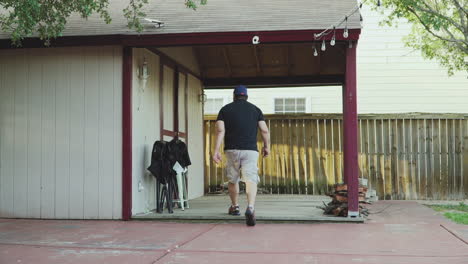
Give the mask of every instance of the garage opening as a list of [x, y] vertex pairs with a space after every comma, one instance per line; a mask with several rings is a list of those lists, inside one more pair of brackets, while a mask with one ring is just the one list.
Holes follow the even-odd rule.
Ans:
[[[239, 84], [246, 84], [253, 93], [274, 89], [281, 96], [295, 89], [329, 89], [341, 97], [346, 69], [346, 49], [350, 46], [349, 42], [339, 42], [320, 53], [315, 51], [320, 48], [316, 42], [255, 45], [223, 45], [134, 49], [133, 112], [134, 163], [133, 170], [133, 216], [139, 218], [207, 218], [205, 211], [226, 204], [222, 199], [217, 199], [215, 207], [210, 195], [224, 193], [223, 166], [214, 166], [210, 156], [214, 133], [214, 118], [203, 113], [212, 102], [208, 101], [207, 93], [229, 89]], [[292, 98], [276, 98], [278, 114], [267, 117], [271, 133], [272, 151], [270, 158], [258, 161], [262, 183], [259, 194], [281, 194], [308, 195], [299, 197], [310, 208], [315, 208], [311, 199], [321, 203], [314, 195], [324, 195], [332, 182], [343, 182], [344, 166], [334, 166], [343, 163], [342, 135], [343, 131], [342, 113], [327, 117], [308, 119], [304, 115], [288, 113]], [[170, 141], [176, 136], [187, 144], [192, 162], [188, 169], [188, 186], [189, 196], [201, 211], [193, 208], [172, 214], [154, 214], [156, 191], [154, 177], [145, 169], [151, 158], [152, 143], [156, 140]], [[293, 98], [295, 108], [306, 107], [306, 102], [299, 98]], [[224, 217], [225, 212], [225, 208], [212, 212], [211, 217]], [[310, 172], [311, 168], [320, 170], [320, 177]], [[323, 151], [327, 152], [330, 162], [323, 160]], [[148, 67], [150, 73], [146, 78], [141, 74], [146, 72]], [[292, 140], [297, 143], [291, 149], [285, 147], [292, 145]], [[316, 210], [314, 216], [323, 216]], [[312, 160], [313, 154], [318, 160]]]

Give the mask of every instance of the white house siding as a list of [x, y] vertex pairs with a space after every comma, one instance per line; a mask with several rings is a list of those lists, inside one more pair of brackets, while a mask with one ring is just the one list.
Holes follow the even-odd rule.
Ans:
[[198, 75], [200, 75], [200, 71], [198, 62], [194, 51], [192, 47], [171, 47], [169, 48], [158, 48], [158, 50], [170, 57], [175, 61], [189, 69], [193, 72]]
[[204, 136], [203, 131], [203, 104], [199, 101], [200, 95], [203, 90], [202, 82], [197, 78], [189, 74], [188, 79], [189, 88], [188, 95], [188, 143], [189, 153], [192, 163], [192, 164], [189, 168], [188, 178], [189, 196], [190, 199], [203, 196], [204, 192], [204, 145], [203, 140]]
[[[372, 11], [365, 5], [362, 11], [363, 20], [363, 27], [358, 46], [357, 57], [358, 112], [362, 114], [371, 113], [393, 113], [416, 112], [443, 113], [468, 113], [468, 84], [467, 73], [457, 73], [453, 76], [449, 77], [446, 69], [439, 66], [438, 62], [423, 59], [420, 52], [404, 47], [402, 38], [410, 32], [411, 24], [401, 22], [398, 28], [380, 27], [379, 22], [382, 17], [379, 13]], [[308, 106], [307, 111], [314, 113], [342, 113], [341, 87], [311, 87], [298, 89], [297, 88], [252, 90], [249, 93], [249, 100], [256, 104], [267, 113], [274, 113], [274, 97], [306, 97]], [[221, 90], [217, 91], [207, 90], [208, 98], [215, 98], [224, 97], [226, 102], [231, 101], [232, 91]]]
[[[188, 191], [190, 199], [203, 196], [204, 170], [203, 157], [203, 104], [199, 101], [200, 95], [203, 91], [201, 81], [196, 77], [191, 74], [187, 74], [188, 78], [188, 144], [189, 152], [192, 163], [189, 167], [188, 180]], [[170, 48], [159, 48], [158, 50], [162, 52], [181, 65], [187, 68], [195, 74], [199, 75], [200, 71], [197, 59], [192, 47], [172, 47]], [[180, 131], [184, 131], [185, 124], [182, 124], [184, 119], [185, 113], [182, 103], [183, 97], [181, 93], [179, 95], [179, 127]], [[172, 108], [164, 113], [164, 121], [169, 120], [168, 127], [172, 127], [172, 116], [167, 113], [172, 112]], [[180, 77], [179, 84], [186, 80]], [[172, 94], [173, 90], [171, 90], [163, 94]], [[171, 83], [174, 78], [169, 78]]]
[[81, 47], [71, 48], [0, 50], [0, 217], [75, 219], [121, 219], [121, 144], [122, 134], [121, 113], [122, 89], [121, 85], [122, 53], [120, 47]]
[[[133, 111], [133, 159], [132, 214], [134, 215], [148, 212], [156, 207], [155, 184], [154, 178], [146, 169], [151, 163], [152, 146], [155, 141], [160, 139], [160, 102], [163, 106], [163, 128], [167, 130], [173, 130], [174, 111], [173, 106], [174, 93], [173, 88], [174, 72], [172, 68], [163, 65], [163, 98], [159, 98], [160, 88], [160, 63], [159, 56], [145, 49], [133, 49], [133, 91], [132, 95]], [[189, 137], [188, 144], [190, 156], [193, 164], [189, 168], [189, 198], [195, 198], [203, 195], [203, 119], [202, 106], [198, 98], [202, 91], [201, 81], [190, 74], [179, 74], [179, 131], [187, 132], [185, 126], [184, 90], [187, 77], [188, 91], [188, 131]], [[138, 77], [137, 68], [142, 65], [144, 58], [148, 64], [149, 76], [145, 87], [142, 80]], [[187, 68], [194, 54], [184, 52], [184, 56], [179, 56], [177, 62]], [[166, 48], [165, 54], [178, 54], [179, 48], [170, 49]], [[171, 140], [171, 137], [164, 136], [164, 140]], [[198, 66], [193, 70], [198, 71]]]
[[[133, 49], [133, 73], [132, 112], [133, 121], [132, 132], [132, 142], [133, 146], [132, 151], [133, 155], [132, 160], [133, 161], [132, 168], [132, 203], [133, 201], [132, 213], [134, 214], [146, 212], [156, 207], [155, 196], [155, 179], [146, 169], [151, 162], [151, 158], [152, 146], [155, 141], [160, 139], [159, 92], [159, 56], [145, 49]], [[137, 68], [142, 65], [145, 58], [147, 62], [149, 77], [146, 82], [146, 87], [143, 80], [138, 77]]]
[[441, 68], [436, 61], [424, 60], [419, 52], [405, 47], [401, 39], [411, 31], [411, 24], [400, 22], [398, 28], [380, 27], [378, 24], [382, 17], [379, 13], [372, 11], [366, 6], [362, 11], [364, 20], [362, 32], [358, 47], [357, 63], [358, 77], [358, 108], [360, 113], [385, 113], [408, 112], [432, 112], [468, 113], [468, 84], [467, 73], [458, 73], [452, 77], [448, 76], [446, 69]]

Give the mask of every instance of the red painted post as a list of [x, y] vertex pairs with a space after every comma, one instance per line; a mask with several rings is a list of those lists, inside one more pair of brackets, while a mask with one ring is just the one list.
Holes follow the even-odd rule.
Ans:
[[356, 64], [356, 43], [353, 43], [352, 47], [346, 47], [346, 64], [345, 83], [343, 87], [343, 131], [344, 171], [345, 182], [348, 186], [348, 216], [359, 216], [358, 167], [358, 136], [357, 97]]
[[132, 47], [124, 47], [123, 51], [122, 86], [122, 164], [122, 219], [126, 221], [131, 219], [132, 201]]

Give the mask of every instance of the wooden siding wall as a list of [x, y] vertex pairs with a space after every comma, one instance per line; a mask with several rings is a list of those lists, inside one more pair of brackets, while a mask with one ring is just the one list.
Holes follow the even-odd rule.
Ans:
[[[155, 140], [159, 140], [160, 136], [160, 119], [159, 92], [160, 88], [159, 84], [160, 60], [158, 56], [147, 50], [142, 48], [135, 48], [133, 49], [132, 106], [132, 203], [132, 214], [146, 212], [156, 207], [155, 194], [155, 182], [154, 177], [146, 170], [151, 162], [152, 145]], [[138, 68], [143, 64], [146, 59], [149, 76], [145, 83], [138, 75]]]
[[122, 215], [121, 179], [122, 143], [122, 49], [118, 47], [82, 47], [74, 48], [22, 49], [0, 51], [0, 217], [27, 218], [84, 219], [120, 219]]
[[[152, 147], [154, 142], [161, 139], [161, 128], [173, 132], [175, 119], [174, 102], [175, 97], [174, 84], [175, 62], [159, 55], [145, 48], [133, 48], [133, 114], [133, 142], [132, 215], [148, 212], [156, 207], [156, 183], [154, 178], [147, 169], [151, 162]], [[200, 152], [203, 148], [203, 132], [202, 128], [203, 122], [202, 104], [199, 100], [199, 96], [202, 92], [201, 80], [189, 73], [180, 72], [178, 84], [179, 131], [189, 135], [189, 140], [180, 139], [187, 142], [191, 159], [193, 164], [189, 168], [189, 198], [195, 198], [203, 195], [203, 156]], [[149, 76], [146, 82], [138, 77], [138, 68], [146, 60], [148, 66]], [[163, 139], [168, 141], [172, 140], [172, 136], [164, 135]], [[187, 98], [187, 109], [185, 109], [185, 102]], [[172, 47], [164, 50], [171, 51]]]
[[204, 163], [203, 148], [204, 150], [203, 141], [204, 137], [203, 130], [203, 103], [200, 102], [200, 94], [203, 94], [203, 88], [201, 80], [190, 74], [187, 75], [188, 93], [188, 109], [187, 113], [188, 121], [188, 149], [192, 165], [189, 166], [188, 177], [188, 183], [189, 199], [191, 199], [203, 196], [204, 192], [204, 188], [203, 184], [204, 178]]
[[[358, 125], [359, 177], [367, 179], [370, 187], [376, 189], [379, 199], [459, 199], [468, 197], [468, 119], [461, 115], [448, 115], [434, 114], [428, 115], [400, 114], [398, 115], [360, 115]], [[341, 115], [315, 115], [311, 114], [300, 116], [270, 115], [266, 119], [271, 132], [271, 157], [259, 160], [259, 173], [261, 180], [259, 187], [265, 192], [275, 194], [304, 194], [315, 195], [326, 194], [333, 184], [343, 181], [343, 164], [342, 141], [343, 130]], [[205, 155], [207, 160], [205, 172], [205, 192], [214, 192], [220, 184], [227, 182], [224, 171], [225, 159], [218, 167], [212, 160], [215, 138], [215, 117], [205, 117]], [[258, 139], [259, 150], [262, 145], [260, 136]]]

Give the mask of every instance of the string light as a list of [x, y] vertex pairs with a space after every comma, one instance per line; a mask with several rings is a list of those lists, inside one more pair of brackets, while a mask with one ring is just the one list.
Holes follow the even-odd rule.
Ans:
[[[338, 28], [344, 23], [345, 25], [343, 33], [344, 38], [349, 38], [348, 18], [352, 16], [362, 8], [364, 3], [369, 0], [363, 0], [357, 5], [342, 19], [335, 24], [330, 25], [329, 27], [319, 33], [314, 33], [314, 38], [319, 41], [323, 37], [329, 35], [333, 30], [333, 35], [331, 39], [330, 44], [331, 46], [335, 46], [336, 42], [336, 28]], [[324, 51], [326, 50], [326, 46], [325, 39], [323, 39], [321, 50]], [[318, 56], [318, 52], [314, 44], [314, 56]], [[381, 7], [381, 1], [379, 0], [377, 2], [377, 6]], [[360, 15], [359, 20], [360, 18], [360, 22], [363, 22], [363, 18], [361, 14], [358, 15]], [[349, 46], [351, 49], [353, 45], [352, 42], [349, 42]]]
[[[332, 29], [338, 28], [340, 26], [344, 23], [347, 22], [347, 18], [348, 18], [354, 15], [357, 11], [361, 9], [364, 3], [368, 1], [369, 0], [363, 0], [351, 10], [350, 11], [346, 16], [335, 24], [330, 25], [330, 26], [321, 32], [319, 33], [315, 33], [314, 35], [315, 39], [319, 39], [324, 36], [328, 35]], [[378, 6], [381, 6], [381, 1], [379, 0], [377, 3]]]
[[336, 40], [336, 30], [334, 26], [333, 29], [333, 35], [331, 40], [330, 43], [331, 46], [335, 46]]
[[348, 29], [348, 17], [346, 17], [345, 19], [346, 25], [345, 23], [345, 28], [343, 33], [343, 37], [346, 38], [348, 38], [349, 34]]

